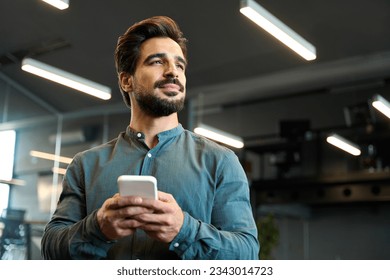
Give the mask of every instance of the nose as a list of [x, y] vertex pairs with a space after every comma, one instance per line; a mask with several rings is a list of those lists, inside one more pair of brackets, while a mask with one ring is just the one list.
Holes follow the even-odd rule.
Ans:
[[166, 69], [164, 75], [167, 77], [177, 78], [178, 76], [178, 70], [176, 64], [173, 62], [169, 62], [171, 63], [167, 63]]

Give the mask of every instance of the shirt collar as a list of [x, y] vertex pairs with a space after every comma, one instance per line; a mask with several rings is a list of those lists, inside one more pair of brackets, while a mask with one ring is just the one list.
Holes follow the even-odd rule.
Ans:
[[[184, 129], [180, 123], [179, 122], [178, 126], [172, 129], [166, 131], [160, 132], [157, 136], [160, 141], [166, 139], [172, 138], [177, 136], [181, 134], [184, 130]], [[145, 137], [143, 132], [134, 130], [129, 125], [126, 130], [126, 134], [129, 138], [134, 139], [144, 139]]]

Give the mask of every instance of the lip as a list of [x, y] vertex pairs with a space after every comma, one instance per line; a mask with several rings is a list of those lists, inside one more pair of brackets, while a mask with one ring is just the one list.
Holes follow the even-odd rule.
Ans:
[[176, 84], [171, 83], [158, 87], [160, 88], [173, 91], [180, 91], [180, 86]]

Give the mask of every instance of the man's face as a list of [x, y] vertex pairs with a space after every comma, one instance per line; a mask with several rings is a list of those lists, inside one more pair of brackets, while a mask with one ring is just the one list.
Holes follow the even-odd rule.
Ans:
[[149, 39], [142, 44], [140, 50], [140, 56], [136, 66], [136, 70], [132, 78], [132, 91], [138, 104], [145, 113], [156, 117], [167, 116], [173, 113], [180, 111], [184, 106], [186, 79], [185, 73], [186, 63], [183, 53], [180, 47], [176, 42], [169, 38], [155, 38]]

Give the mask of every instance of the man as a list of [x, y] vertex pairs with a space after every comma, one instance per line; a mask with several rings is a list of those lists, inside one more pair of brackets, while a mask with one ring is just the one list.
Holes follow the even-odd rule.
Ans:
[[[249, 190], [246, 176], [235, 154], [226, 148], [184, 129], [179, 123], [177, 113], [184, 107], [187, 58], [186, 40], [176, 23], [168, 17], [151, 17], [132, 26], [119, 38], [115, 54], [119, 86], [125, 102], [131, 109], [131, 119], [128, 128], [115, 139], [96, 148], [77, 154], [69, 166], [63, 182], [63, 190], [56, 210], [45, 230], [42, 242], [42, 254], [45, 259], [257, 259], [259, 248], [256, 229], [249, 200]], [[157, 178], [159, 192], [157, 201], [133, 196], [120, 196], [117, 192], [117, 177], [124, 174], [131, 175], [151, 175]]]

